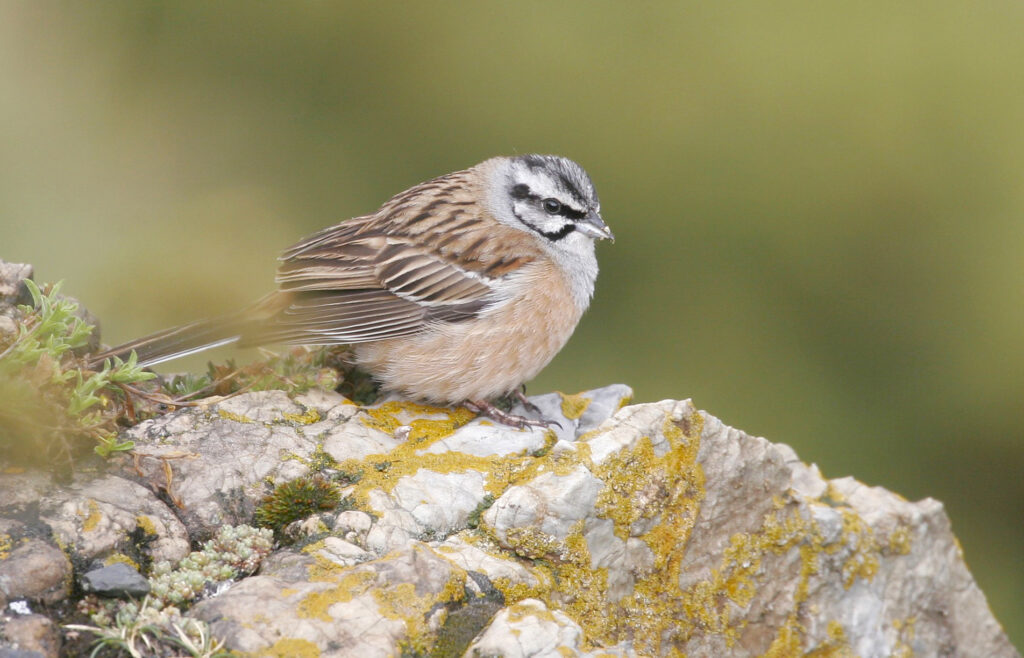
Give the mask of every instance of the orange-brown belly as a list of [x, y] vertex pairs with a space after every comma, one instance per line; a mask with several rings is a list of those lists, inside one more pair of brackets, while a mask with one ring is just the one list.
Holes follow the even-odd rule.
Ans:
[[356, 358], [361, 367], [376, 377], [385, 389], [437, 403], [457, 403], [466, 400], [485, 399], [506, 394], [538, 374], [568, 341], [582, 313], [554, 284], [535, 286], [530, 293], [506, 304], [499, 310], [467, 322], [428, 327], [423, 333], [411, 337], [354, 345]]

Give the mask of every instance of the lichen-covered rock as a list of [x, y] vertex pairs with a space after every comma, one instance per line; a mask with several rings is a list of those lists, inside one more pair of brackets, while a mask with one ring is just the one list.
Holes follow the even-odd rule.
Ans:
[[[309, 475], [342, 494], [345, 506], [281, 524], [279, 536], [298, 543], [267, 556], [257, 575], [242, 579], [183, 613], [209, 623], [228, 650], [263, 655], [394, 655], [401, 652], [475, 656], [575, 654], [727, 656], [854, 655], [862, 656], [957, 655], [1016, 656], [967, 570], [940, 503], [930, 500], [914, 503], [848, 478], [828, 481], [786, 447], [732, 429], [683, 400], [628, 406], [629, 389], [617, 385], [577, 395], [553, 394], [531, 398], [559, 427], [519, 430], [496, 425], [461, 409], [444, 409], [389, 398], [363, 408], [334, 393], [313, 392], [294, 398], [283, 392], [248, 393], [167, 414], [126, 432], [137, 450], [111, 465], [117, 474], [80, 474], [65, 488], [35, 474], [0, 474], [0, 568], [26, 541], [37, 541], [80, 570], [114, 558], [132, 544], [148, 559], [176, 559], [188, 552], [188, 534], [203, 539], [225, 524], [249, 523], [258, 504], [280, 483]], [[40, 578], [38, 599], [45, 601], [57, 580]], [[71, 576], [66, 568], [60, 580], [64, 595]]]
[[77, 474], [71, 484], [58, 487], [47, 474], [30, 473], [0, 473], [0, 518], [17, 518], [35, 527], [36, 532], [53, 536], [68, 553], [84, 562], [95, 559], [103, 560], [120, 553], [137, 553], [148, 560], [178, 560], [189, 552], [189, 542], [185, 528], [173, 512], [146, 487], [114, 475]]
[[584, 639], [582, 630], [578, 624], [561, 611], [548, 609], [544, 603], [536, 599], [525, 599], [500, 611], [486, 629], [475, 639], [465, 656], [473, 658], [500, 656], [507, 658], [523, 658], [566, 655], [586, 657], [628, 656], [633, 654], [628, 644], [604, 648], [593, 652], [583, 651]]
[[[500, 592], [503, 610], [491, 621], [475, 619], [472, 655], [482, 655], [528, 628], [547, 640], [504, 647], [510, 655], [541, 655], [550, 646], [570, 651], [607, 650], [636, 655], [664, 655], [677, 651], [696, 656], [791, 655], [818, 651], [865, 656], [956, 654], [979, 648], [989, 656], [1016, 656], [966, 570], [940, 504], [928, 499], [917, 504], [846, 479], [827, 481], [786, 447], [744, 434], [683, 402], [670, 401], [620, 408], [627, 392], [608, 388], [579, 396], [546, 396], [535, 400], [565, 423], [562, 431], [514, 430], [471, 419], [464, 413], [389, 400], [366, 410], [324, 407], [302, 432], [264, 411], [256, 436], [281, 425], [308, 443], [295, 453], [351, 480], [344, 490], [357, 507], [303, 526], [318, 542], [272, 557], [263, 572], [194, 609], [234, 650], [387, 653], [442, 641], [453, 632], [446, 620], [471, 602], [480, 581]], [[309, 407], [298, 406], [287, 413], [305, 415]]]
[[202, 602], [193, 609], [192, 615], [211, 623], [214, 634], [226, 639], [229, 648], [238, 651], [278, 655], [301, 655], [305, 651], [329, 655], [392, 656], [400, 645], [412, 646], [431, 638], [435, 640], [447, 617], [449, 608], [464, 605], [470, 580], [467, 574], [423, 544], [414, 542], [403, 550], [383, 558], [352, 567], [346, 567], [319, 556], [289, 563], [286, 569], [265, 568], [262, 574], [240, 582], [218, 597]]

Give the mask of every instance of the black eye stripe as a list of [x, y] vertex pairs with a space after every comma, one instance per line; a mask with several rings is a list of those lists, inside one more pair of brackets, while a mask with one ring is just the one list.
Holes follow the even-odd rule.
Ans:
[[[531, 193], [528, 186], [524, 184], [517, 184], [510, 189], [510, 197], [520, 200], [527, 199], [538, 206], [542, 208], [543, 199], [538, 195]], [[558, 215], [575, 221], [585, 218], [586, 212], [576, 210], [563, 203]]]
[[513, 215], [524, 225], [531, 230], [551, 241], [556, 242], [564, 238], [576, 229], [575, 223], [565, 223], [561, 228], [556, 231], [546, 231], [535, 225], [527, 221], [513, 209]]

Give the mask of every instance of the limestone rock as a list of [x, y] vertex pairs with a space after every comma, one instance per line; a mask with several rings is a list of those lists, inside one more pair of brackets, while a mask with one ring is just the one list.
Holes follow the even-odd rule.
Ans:
[[550, 611], [542, 601], [535, 599], [525, 599], [501, 610], [483, 633], [475, 639], [465, 656], [475, 658], [501, 656], [505, 658], [525, 658], [546, 656], [567, 655], [587, 657], [596, 656], [633, 656], [628, 644], [604, 648], [593, 652], [583, 651], [584, 640], [582, 628], [566, 615], [558, 610]]
[[281, 655], [295, 655], [303, 651], [318, 651], [322, 655], [392, 656], [397, 648], [441, 627], [448, 613], [447, 606], [460, 604], [466, 598], [467, 574], [423, 544], [413, 542], [405, 549], [380, 559], [352, 567], [343, 567], [324, 560], [308, 559], [297, 569], [294, 563], [285, 570], [266, 569], [264, 574], [243, 580], [219, 596], [196, 605], [191, 614], [210, 623], [215, 634], [226, 639], [228, 647], [236, 651]]
[[[966, 569], [940, 504], [929, 499], [915, 504], [848, 478], [828, 481], [785, 446], [747, 435], [680, 401], [622, 407], [623, 390], [539, 399], [548, 414], [557, 409], [570, 432], [518, 431], [460, 418], [459, 413], [392, 401], [352, 414], [331, 411], [338, 422], [313, 437], [335, 442], [333, 470], [362, 474], [346, 491], [360, 509], [333, 515], [327, 537], [300, 550], [274, 556], [260, 575], [240, 582], [223, 595], [197, 606], [194, 615], [213, 621], [230, 648], [241, 651], [280, 651], [284, 647], [385, 654], [402, 647], [446, 641], [447, 620], [471, 602], [480, 582], [500, 592], [504, 607], [487, 626], [477, 624], [470, 655], [487, 655], [515, 637], [536, 636], [536, 643], [505, 645], [507, 655], [540, 655], [550, 650], [619, 652], [625, 655], [663, 655], [678, 650], [694, 656], [789, 655], [819, 651], [869, 656], [922, 654], [1016, 656]], [[615, 417], [580, 422], [595, 404]], [[272, 612], [257, 619], [250, 610], [252, 601], [264, 600]], [[340, 441], [349, 434], [357, 438], [350, 447]]]
[[[77, 473], [71, 485], [57, 486], [39, 473], [0, 473], [0, 604], [23, 598], [51, 601], [67, 596], [71, 562], [82, 568], [133, 549], [146, 563], [185, 556], [191, 539], [204, 539], [224, 524], [250, 523], [254, 509], [275, 484], [315, 472], [336, 485], [353, 509], [324, 511], [289, 525], [284, 534], [299, 543], [271, 554], [260, 570], [183, 613], [208, 623], [230, 651], [277, 655], [389, 655], [442, 650], [449, 656], [580, 654], [725, 656], [852, 655], [865, 656], [956, 655], [1017, 656], [967, 570], [941, 504], [929, 499], [915, 503], [848, 478], [828, 481], [787, 447], [734, 430], [683, 400], [631, 405], [628, 387], [614, 386], [577, 395], [552, 394], [531, 398], [558, 426], [523, 431], [492, 424], [460, 409], [442, 409], [390, 398], [362, 408], [335, 393], [313, 392], [294, 398], [280, 391], [249, 393], [166, 414], [125, 432], [137, 450], [112, 462], [107, 473]], [[47, 568], [29, 568], [22, 562], [27, 554], [48, 555]]]
[[98, 476], [80, 473], [69, 486], [55, 486], [48, 474], [30, 473], [0, 473], [0, 519], [7, 517], [31, 521], [38, 531], [53, 533], [58, 541], [74, 556], [84, 561], [107, 558], [116, 553], [139, 551], [147, 558], [155, 561], [180, 559], [189, 552], [189, 543], [185, 528], [173, 512], [148, 489], [134, 482], [112, 475]]

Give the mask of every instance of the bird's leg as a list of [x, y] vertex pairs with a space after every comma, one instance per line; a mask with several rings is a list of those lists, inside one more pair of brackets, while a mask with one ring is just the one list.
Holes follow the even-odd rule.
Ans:
[[512, 397], [522, 404], [525, 409], [529, 412], [542, 417], [542, 412], [539, 407], [538, 407], [528, 399], [525, 393], [526, 389], [525, 384], [515, 389], [511, 394]]
[[466, 408], [477, 414], [488, 418], [502, 424], [522, 429], [529, 427], [537, 427], [546, 428], [553, 424], [558, 424], [557, 422], [544, 419], [536, 420], [530, 419], [503, 411], [491, 403], [485, 400], [468, 400], [463, 403]]

